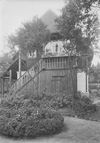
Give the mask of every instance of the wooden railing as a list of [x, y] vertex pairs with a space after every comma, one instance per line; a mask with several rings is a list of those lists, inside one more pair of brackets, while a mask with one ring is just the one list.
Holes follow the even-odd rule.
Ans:
[[24, 84], [25, 85], [36, 76], [42, 71], [45, 67], [44, 63], [42, 59], [40, 59], [39, 62], [38, 62], [31, 68], [22, 75], [11, 87], [9, 91], [9, 94], [11, 94], [15, 93], [23, 88]]
[[[44, 58], [45, 60], [45, 68], [48, 69], [65, 69], [69, 68], [69, 63], [68, 56], [63, 57], [65, 56], [61, 57], [54, 57]], [[77, 63], [78, 62], [74, 59], [76, 58], [71, 58], [71, 62], [73, 66], [74, 67]]]

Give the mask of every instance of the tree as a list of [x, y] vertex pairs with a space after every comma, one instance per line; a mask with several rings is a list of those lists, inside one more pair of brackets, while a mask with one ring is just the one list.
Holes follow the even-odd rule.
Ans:
[[[91, 0], [87, 1], [83, 0], [66, 0], [65, 2], [65, 6], [62, 10], [62, 14], [57, 20], [56, 19], [58, 28], [64, 39], [70, 40], [70, 47], [72, 48], [76, 48], [76, 51], [81, 54], [88, 54], [88, 52], [91, 56], [89, 58], [90, 62], [91, 61], [93, 56], [93, 52], [92, 50], [96, 40], [96, 27], [98, 20], [97, 15], [95, 14], [93, 9], [92, 6], [98, 6], [98, 1], [96, 0]], [[66, 48], [68, 47], [67, 45]]]
[[43, 22], [39, 19], [38, 18], [34, 18], [31, 22], [27, 22], [23, 24], [23, 27], [19, 29], [15, 35], [10, 35], [8, 38], [8, 44], [11, 49], [14, 50], [16, 45], [18, 45], [21, 49], [25, 51], [29, 50], [33, 50], [34, 51], [36, 49], [40, 51], [41, 51], [41, 47], [44, 42], [48, 41], [49, 37], [49, 32], [46, 28], [46, 27]]
[[6, 53], [1, 57], [0, 58], [0, 73], [2, 76], [2, 73], [6, 71], [6, 70], [9, 66], [12, 60], [8, 53]]
[[[70, 49], [71, 53], [73, 50], [74, 49], [76, 49], [76, 53], [80, 54], [80, 61], [82, 61], [81, 64], [83, 63], [83, 56], [81, 55], [89, 55], [88, 60], [89, 61], [87, 64], [87, 59], [85, 56], [84, 60], [86, 64], [85, 63], [86, 72], [88, 67], [90, 62], [91, 62], [93, 55], [93, 45], [95, 44], [96, 36], [96, 29], [95, 25], [97, 24], [98, 18], [97, 20], [97, 15], [93, 12], [92, 7], [93, 4], [97, 5], [97, 1], [95, 0], [87, 0], [89, 1], [81, 0], [66, 0], [64, 8], [62, 9], [62, 13], [60, 17], [56, 20], [57, 24], [57, 26], [61, 34], [65, 40], [70, 41], [65, 43], [68, 43], [64, 46], [65, 50]], [[69, 54], [70, 69], [70, 73], [71, 77], [73, 94], [72, 95], [72, 107], [74, 111], [75, 105], [75, 100], [77, 95], [73, 82], [74, 81], [72, 65], [70, 57], [70, 55]]]

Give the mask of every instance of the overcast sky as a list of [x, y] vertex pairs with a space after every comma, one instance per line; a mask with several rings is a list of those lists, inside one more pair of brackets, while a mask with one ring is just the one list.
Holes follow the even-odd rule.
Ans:
[[61, 9], [62, 8], [64, 4], [63, 0], [1, 0], [0, 3], [0, 56], [3, 52], [7, 51], [6, 42], [7, 36], [13, 33], [15, 33], [18, 28], [21, 27], [21, 24], [27, 21], [30, 21], [35, 16], [41, 17], [46, 11], [50, 9], [54, 11], [57, 14], [59, 14]]

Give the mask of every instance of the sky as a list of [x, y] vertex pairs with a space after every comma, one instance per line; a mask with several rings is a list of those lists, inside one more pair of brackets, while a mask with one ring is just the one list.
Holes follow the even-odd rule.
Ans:
[[35, 15], [36, 16], [41, 17], [46, 11], [50, 9], [56, 13], [58, 16], [59, 14], [61, 9], [64, 5], [64, 1], [62, 0], [0, 0], [0, 55], [4, 54], [3, 53], [8, 51], [8, 47], [6, 46], [7, 40], [8, 35], [13, 34], [21, 27], [22, 23], [24, 23], [28, 21], [31, 21]]
[[[34, 16], [36, 16], [41, 17], [46, 11], [50, 9], [56, 13], [58, 15], [59, 15], [61, 10], [64, 5], [64, 0], [0, 0], [0, 56], [2, 56], [5, 52], [9, 51], [8, 47], [7, 46], [7, 39], [8, 35], [15, 34], [19, 27], [20, 28], [22, 24], [23, 23], [24, 23], [28, 21], [31, 21]], [[92, 62], [96, 64], [99, 60], [100, 62], [100, 56], [96, 55], [95, 55]], [[100, 10], [98, 13], [98, 14], [100, 18]], [[99, 44], [100, 46], [100, 41]]]

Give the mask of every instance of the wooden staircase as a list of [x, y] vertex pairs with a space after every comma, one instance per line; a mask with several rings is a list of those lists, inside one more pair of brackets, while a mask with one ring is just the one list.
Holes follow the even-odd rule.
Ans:
[[38, 75], [39, 77], [39, 73], [43, 71], [45, 68], [45, 64], [41, 58], [38, 62], [27, 71], [12, 85], [9, 91], [10, 96], [11, 95], [14, 95], [21, 91], [22, 89], [23, 91], [23, 89], [29, 82], [33, 80], [34, 82], [35, 78], [37, 78]]

